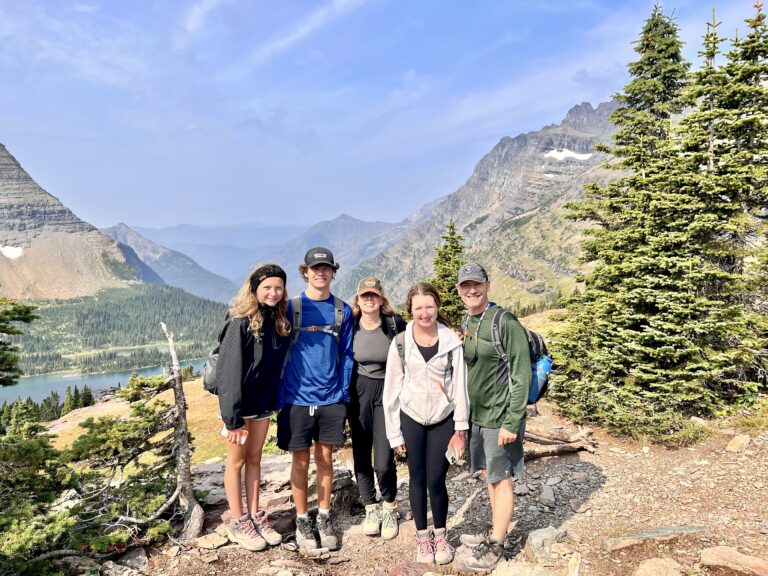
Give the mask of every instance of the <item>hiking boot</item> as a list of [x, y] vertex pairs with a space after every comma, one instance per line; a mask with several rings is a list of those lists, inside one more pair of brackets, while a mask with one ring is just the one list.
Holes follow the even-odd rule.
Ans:
[[363, 533], [368, 536], [379, 536], [381, 529], [381, 512], [378, 504], [374, 503], [374, 504], [365, 505], [366, 515], [363, 525]]
[[311, 521], [309, 518], [301, 518], [297, 516], [296, 519], [296, 530], [295, 537], [297, 546], [301, 549], [316, 549], [318, 546], [315, 536]]
[[448, 543], [445, 537], [446, 535], [446, 529], [444, 528], [433, 530], [433, 542], [435, 563], [439, 565], [448, 564], [453, 561], [454, 555], [454, 550]]
[[329, 514], [318, 513], [317, 518], [317, 528], [320, 539], [320, 544], [322, 548], [326, 548], [330, 550], [337, 550], [339, 547], [339, 543], [338, 538], [335, 533], [333, 525]]
[[282, 536], [269, 524], [266, 512], [263, 510], [252, 516], [252, 520], [258, 532], [270, 546], [278, 546], [282, 541]]
[[384, 502], [381, 514], [381, 536], [383, 540], [392, 540], [396, 538], [399, 531], [398, 522], [397, 501], [390, 503]]
[[431, 532], [428, 528], [424, 530], [419, 530], [416, 532], [417, 552], [416, 562], [427, 564], [435, 564], [434, 546]]
[[490, 529], [483, 532], [474, 534], [461, 534], [459, 538], [461, 544], [466, 547], [472, 549], [474, 548], [490, 537]]
[[487, 539], [481, 543], [472, 550], [472, 555], [464, 560], [464, 568], [472, 572], [481, 573], [490, 573], [503, 556], [504, 549], [502, 544], [491, 539]]
[[251, 520], [250, 514], [246, 514], [238, 519], [231, 519], [227, 526], [227, 535], [231, 541], [238, 544], [245, 549], [253, 551], [260, 551], [267, 548], [267, 542], [259, 533], [256, 529]]

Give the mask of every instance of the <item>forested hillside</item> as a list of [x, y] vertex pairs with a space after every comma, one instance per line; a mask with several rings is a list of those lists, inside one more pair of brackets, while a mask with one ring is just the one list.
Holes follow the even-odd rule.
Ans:
[[225, 305], [190, 295], [179, 289], [167, 286], [141, 285], [125, 289], [113, 289], [100, 292], [97, 296], [52, 302], [39, 303], [36, 312], [41, 317], [27, 328], [27, 333], [15, 339], [22, 351], [21, 367], [27, 375], [75, 369], [86, 373], [117, 370], [157, 364], [167, 361], [167, 350], [159, 322], [164, 321], [175, 334], [177, 349], [182, 359], [196, 358], [206, 355], [216, 338], [226, 311]]

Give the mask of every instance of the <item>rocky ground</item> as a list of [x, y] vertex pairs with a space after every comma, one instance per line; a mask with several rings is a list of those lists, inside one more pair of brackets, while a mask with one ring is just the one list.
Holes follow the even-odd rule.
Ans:
[[[768, 433], [757, 431], [747, 440], [732, 430], [719, 429], [704, 444], [675, 450], [623, 441], [596, 431], [597, 450], [528, 461], [525, 482], [519, 484], [513, 525], [508, 536], [506, 561], [495, 570], [496, 575], [564, 576], [589, 575], [685, 575], [768, 574]], [[149, 551], [148, 562], [139, 565], [146, 573], [167, 576], [238, 575], [242, 574], [290, 576], [317, 575], [343, 576], [400, 574], [421, 575], [430, 571], [430, 567], [408, 562], [415, 557], [414, 528], [408, 507], [407, 468], [401, 466], [400, 491], [401, 535], [390, 543], [361, 534], [362, 509], [356, 501], [356, 486], [351, 477], [351, 455], [348, 448], [337, 451], [337, 523], [344, 540], [341, 550], [309, 558], [291, 550], [289, 545], [254, 554], [229, 544], [222, 535], [221, 517], [226, 508], [221, 483], [221, 462], [212, 462], [197, 469], [198, 488], [207, 490], [208, 534], [193, 549], [172, 545]], [[484, 482], [461, 467], [453, 467], [449, 477], [450, 507], [449, 534], [459, 556], [468, 552], [459, 546], [460, 533], [483, 531], [490, 521], [489, 504]], [[290, 544], [293, 527], [288, 485], [289, 457], [272, 456], [265, 460], [263, 490], [272, 521]], [[529, 428], [576, 430], [543, 406], [540, 415], [531, 418]], [[434, 574], [463, 574], [457, 562], [453, 566], [431, 567]]]

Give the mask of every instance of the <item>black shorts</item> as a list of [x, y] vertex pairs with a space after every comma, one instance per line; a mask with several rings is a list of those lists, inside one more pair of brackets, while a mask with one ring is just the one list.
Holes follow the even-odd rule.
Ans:
[[278, 447], [283, 450], [294, 452], [309, 449], [313, 440], [317, 443], [332, 445], [342, 445], [345, 440], [345, 423], [347, 415], [347, 406], [343, 402], [321, 406], [304, 406], [289, 404], [284, 405], [279, 414], [277, 420], [278, 429], [277, 440]]

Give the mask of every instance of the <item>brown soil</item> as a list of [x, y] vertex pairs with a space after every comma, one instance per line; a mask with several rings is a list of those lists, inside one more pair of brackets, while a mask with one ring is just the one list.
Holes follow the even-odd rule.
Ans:
[[[674, 450], [616, 439], [598, 430], [599, 447], [595, 455], [587, 452], [529, 461], [526, 470], [526, 483], [531, 493], [516, 498], [515, 523], [509, 535], [507, 557], [514, 561], [526, 559], [521, 547], [527, 532], [550, 525], [567, 528], [568, 538], [549, 567], [553, 574], [565, 574], [569, 556], [577, 552], [583, 557], [581, 575], [631, 575], [643, 559], [658, 557], [674, 558], [688, 574], [719, 575], [727, 573], [699, 565], [699, 554], [703, 548], [720, 545], [737, 547], [742, 553], [765, 558], [768, 554], [768, 432], [754, 432], [748, 450], [735, 454], [723, 450], [734, 432], [720, 429], [702, 445]], [[312, 560], [282, 548], [254, 554], [235, 547], [220, 548], [218, 561], [208, 563], [188, 553], [172, 558], [157, 549], [151, 553], [151, 573], [184, 576], [256, 574], [279, 558], [289, 562], [281, 567], [284, 573], [339, 576], [372, 575], [376, 567], [389, 571], [394, 565], [414, 558], [413, 521], [401, 522], [401, 535], [391, 543], [366, 537], [360, 531], [361, 516], [339, 518], [338, 525], [344, 531], [343, 548], [324, 559]], [[452, 469], [449, 489], [452, 498], [449, 528], [451, 540], [458, 546], [458, 534], [483, 530], [490, 522], [489, 505], [483, 482], [473, 478], [453, 479], [465, 470]], [[705, 526], [704, 532], [607, 552], [603, 545], [604, 538], [678, 526]], [[545, 405], [531, 421], [537, 428], [574, 427], [556, 415]], [[550, 509], [537, 502], [541, 487], [556, 477], [562, 478], [553, 486], [558, 504]], [[441, 574], [460, 574], [460, 570], [442, 567]], [[340, 462], [345, 462], [349, 454], [343, 451], [337, 455]], [[578, 514], [572, 508], [585, 503]]]

